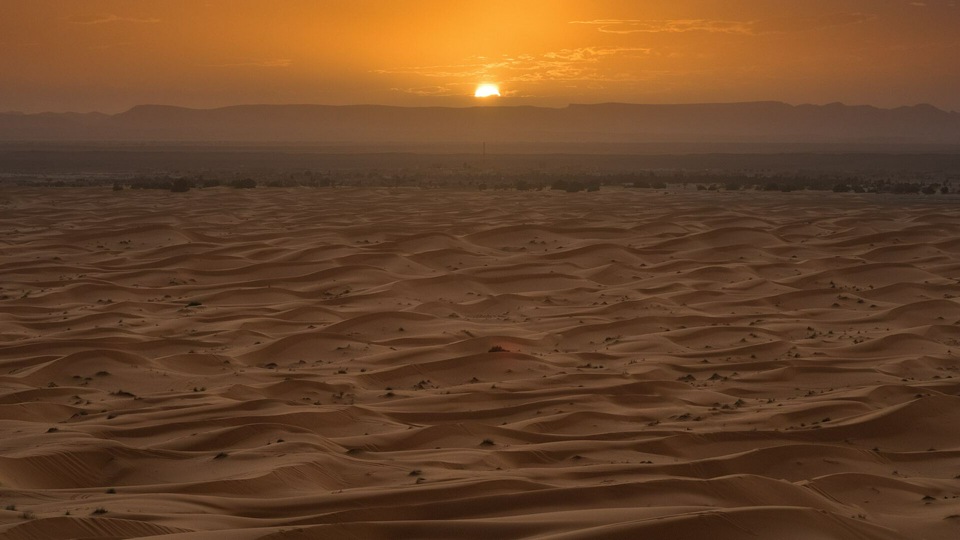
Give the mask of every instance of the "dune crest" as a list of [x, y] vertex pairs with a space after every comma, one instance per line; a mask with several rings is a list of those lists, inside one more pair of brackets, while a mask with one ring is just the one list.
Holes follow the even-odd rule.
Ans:
[[722, 193], [605, 189], [596, 193], [317, 189], [193, 190], [184, 194], [127, 190], [8, 188], [0, 214], [0, 509], [0, 536], [7, 538], [447, 538], [766, 538], [953, 539], [960, 535], [960, 279], [960, 224], [954, 198], [810, 193]]

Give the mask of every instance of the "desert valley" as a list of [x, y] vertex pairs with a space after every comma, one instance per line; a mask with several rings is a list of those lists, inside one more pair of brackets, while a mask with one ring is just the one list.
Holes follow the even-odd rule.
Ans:
[[63, 538], [693, 538], [709, 530], [711, 538], [955, 538], [960, 527], [960, 301], [960, 222], [955, 197], [813, 192], [710, 192], [674, 187], [664, 190], [605, 189], [595, 193], [391, 189], [215, 188], [178, 193], [100, 188], [5, 188], [0, 199], [0, 323], [4, 328], [0, 351], [0, 535], [8, 539]]

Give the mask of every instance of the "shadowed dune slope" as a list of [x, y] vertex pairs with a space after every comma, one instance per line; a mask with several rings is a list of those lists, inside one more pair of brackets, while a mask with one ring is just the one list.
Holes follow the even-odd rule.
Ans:
[[204, 189], [181, 193], [9, 187], [0, 196], [0, 537], [13, 539], [128, 538], [283, 540], [314, 538], [507, 538], [570, 539], [616, 538], [953, 539], [960, 537], [960, 208], [955, 197], [605, 189], [598, 193], [308, 189]]

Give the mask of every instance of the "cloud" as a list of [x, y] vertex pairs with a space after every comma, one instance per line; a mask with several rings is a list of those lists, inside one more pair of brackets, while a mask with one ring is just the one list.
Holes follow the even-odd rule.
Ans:
[[476, 57], [459, 64], [403, 67], [375, 70], [377, 74], [404, 74], [475, 82], [482, 79], [490, 79], [503, 83], [516, 82], [563, 81], [598, 81], [627, 80], [631, 76], [626, 74], [611, 74], [606, 63], [612, 59], [648, 56], [652, 49], [633, 47], [582, 47], [570, 49], [562, 49], [537, 55], [504, 56], [496, 58]]
[[751, 22], [698, 19], [648, 20], [618, 19], [598, 19], [586, 21], [571, 21], [570, 24], [592, 25], [597, 27], [598, 31], [605, 33], [621, 34], [644, 33], [676, 33], [700, 31], [705, 32], [713, 32], [751, 34]]
[[413, 66], [373, 70], [373, 73], [382, 74], [407, 74], [420, 75], [433, 78], [453, 78], [476, 77], [482, 76], [486, 73], [486, 69], [494, 64], [474, 63], [465, 63], [463, 64], [431, 65], [429, 66]]
[[392, 91], [400, 92], [420, 96], [445, 96], [458, 95], [459, 93], [455, 92], [447, 86], [423, 86], [425, 87], [401, 88], [391, 88]]
[[107, 44], [93, 45], [88, 48], [91, 50], [100, 50], [100, 51], [118, 48], [125, 48], [130, 46], [134, 44], [134, 42], [128, 42], [110, 43]]
[[92, 25], [114, 23], [130, 23], [153, 24], [163, 22], [159, 19], [155, 18], [148, 18], [126, 17], [120, 16], [113, 14], [107, 14], [91, 17], [84, 17], [76, 16], [68, 19], [68, 23], [84, 25]]
[[821, 16], [801, 17], [781, 17], [762, 20], [753, 24], [757, 34], [772, 33], [786, 33], [807, 31], [861, 24], [876, 19], [877, 15], [868, 13], [856, 12], [849, 12]]
[[202, 67], [217, 67], [221, 68], [240, 67], [276, 68], [284, 68], [289, 67], [293, 64], [293, 60], [289, 59], [268, 59], [266, 60], [254, 60], [230, 63], [212, 64], [207, 64]]
[[545, 59], [572, 62], [593, 62], [598, 60], [603, 57], [626, 55], [632, 53], [642, 55], [646, 55], [651, 52], [651, 48], [625, 47], [608, 47], [604, 48], [596, 47], [584, 47], [573, 49], [562, 49], [558, 51], [545, 53], [543, 56]]
[[785, 17], [746, 21], [695, 19], [645, 20], [631, 19], [601, 19], [582, 21], [570, 21], [570, 24], [595, 26], [599, 32], [615, 34], [658, 33], [675, 33], [698, 32], [751, 35], [798, 32], [860, 23], [875, 19], [876, 15], [857, 12], [850, 12], [811, 17]]

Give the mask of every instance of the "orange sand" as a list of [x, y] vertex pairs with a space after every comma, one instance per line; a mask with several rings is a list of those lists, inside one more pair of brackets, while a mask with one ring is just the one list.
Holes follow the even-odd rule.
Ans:
[[960, 537], [960, 214], [956, 199], [810, 193], [672, 193], [607, 189], [599, 193], [270, 189], [167, 192], [9, 188], [0, 192], [0, 506], [0, 535], [10, 540], [86, 538], [245, 539], [738, 538], [954, 539]]

